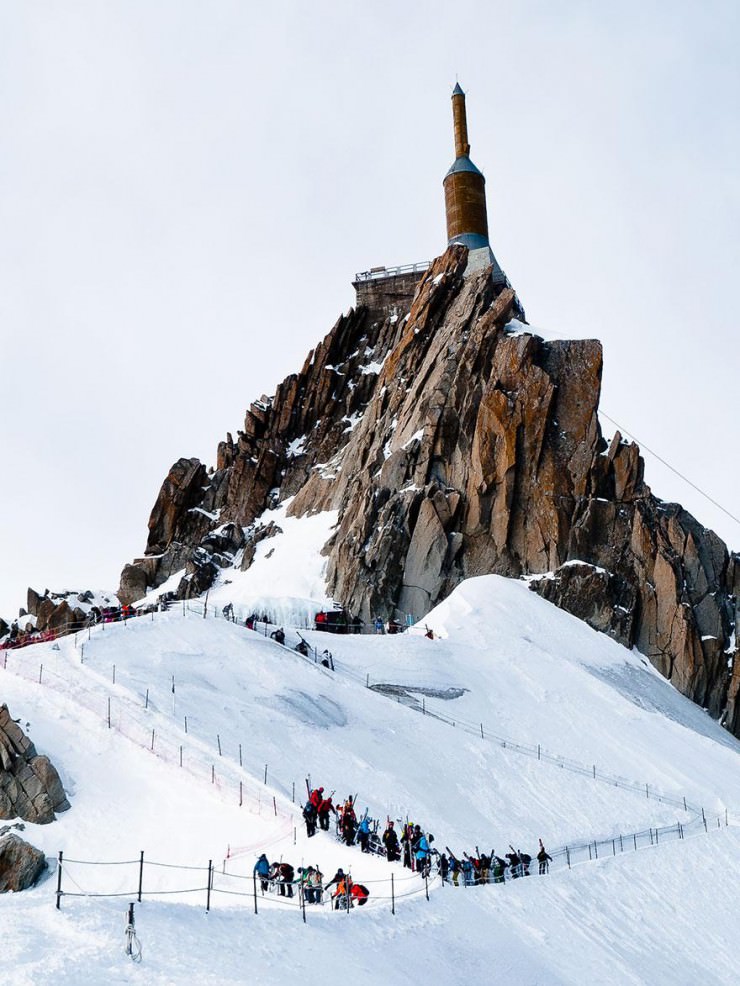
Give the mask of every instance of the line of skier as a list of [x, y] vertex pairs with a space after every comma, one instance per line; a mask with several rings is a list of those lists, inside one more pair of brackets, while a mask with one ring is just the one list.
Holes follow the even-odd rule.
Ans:
[[[448, 846], [443, 854], [433, 847], [434, 835], [422, 830], [420, 825], [408, 821], [401, 826], [401, 834], [396, 830], [394, 820], [387, 818], [385, 831], [379, 836], [379, 822], [369, 817], [367, 808], [359, 820], [355, 810], [357, 795], [351, 795], [341, 804], [334, 806], [334, 790], [327, 795], [323, 787], [311, 788], [308, 778], [306, 782], [308, 797], [303, 812], [308, 838], [313, 837], [318, 829], [329, 832], [332, 813], [335, 817], [336, 836], [348, 846], [359, 845], [362, 852], [384, 855], [389, 862], [401, 861], [404, 866], [426, 878], [430, 877], [433, 864], [443, 883], [450, 882], [455, 886], [469, 886], [490, 883], [503, 883], [507, 878], [514, 879], [531, 875], [532, 856], [510, 845], [510, 852], [499, 857], [492, 849], [489, 855], [476, 849], [475, 855], [463, 852], [459, 858]], [[536, 858], [539, 876], [548, 874], [551, 859], [540, 838]]]

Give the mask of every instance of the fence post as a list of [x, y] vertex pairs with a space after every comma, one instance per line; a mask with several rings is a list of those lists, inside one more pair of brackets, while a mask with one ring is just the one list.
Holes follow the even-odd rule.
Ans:
[[593, 857], [592, 856], [591, 846], [590, 842], [588, 846], [589, 856], [589, 860], [591, 861]]
[[59, 910], [60, 908], [62, 892], [62, 878], [63, 856], [63, 852], [59, 850], [58, 857], [58, 875], [56, 895], [56, 909]]
[[242, 745], [240, 742], [239, 747], [239, 764], [241, 768], [243, 766], [242, 757]]
[[265, 766], [264, 775], [264, 784], [267, 785], [268, 767], [267, 763]]
[[634, 845], [634, 849], [635, 851], [637, 850], [636, 835], [637, 834], [633, 834]]
[[292, 784], [292, 803], [295, 803], [295, 781], [293, 781]]
[[568, 868], [571, 869], [571, 863], [569, 849], [566, 845], [566, 857]]
[[707, 825], [705, 813], [703, 807], [702, 808], [702, 818], [705, 829], [705, 832], [707, 832]]
[[656, 825], [655, 836], [655, 840], [657, 846], [659, 843], [659, 830], [657, 826]]
[[425, 874], [425, 886], [426, 900], [429, 901], [428, 880], [428, 875]]
[[220, 739], [220, 735], [218, 733], [217, 735], [217, 741], [219, 756], [222, 756], [222, 752]]
[[151, 749], [152, 753], [154, 751], [155, 731], [156, 730], [152, 729], [151, 745]]
[[179, 766], [182, 767], [183, 763], [183, 749], [182, 745], [180, 745], [179, 750]]
[[112, 682], [115, 686], [116, 678], [116, 666], [117, 665], [113, 664], [112, 673]]
[[144, 851], [141, 851], [140, 856], [139, 874], [138, 893], [138, 901], [141, 902], [142, 900], [143, 873], [144, 863]]
[[243, 803], [243, 783], [240, 779], [239, 786], [239, 806], [242, 807]]
[[42, 682], [43, 664], [43, 663], [40, 664], [39, 677], [39, 684], [43, 683]]
[[188, 719], [187, 714], [184, 718], [184, 724], [185, 732], [187, 735], [188, 731]]
[[276, 799], [274, 795], [273, 797], [273, 801], [274, 813], [277, 818], [277, 814]]
[[149, 692], [149, 688], [146, 689], [145, 702], [145, 709], [148, 709]]
[[596, 840], [594, 843], [594, 849], [595, 857], [598, 861], [598, 850]]
[[212, 784], [215, 784], [215, 765], [212, 764]]
[[206, 910], [208, 913], [210, 910], [210, 903], [212, 880], [212, 860], [209, 860], [208, 865], [207, 897]]
[[107, 716], [108, 728], [111, 729], [111, 701], [109, 696], [107, 702]]
[[597, 766], [593, 765], [593, 778], [596, 779], [596, 767]]
[[300, 905], [302, 913], [302, 918], [304, 925], [306, 922], [305, 896], [303, 880], [299, 885]]
[[646, 794], [646, 798], [649, 799], [649, 787], [647, 783], [645, 786]]
[[[392, 910], [392, 914], [395, 915], [395, 904], [394, 881], [394, 875], [392, 872], [391, 877], [391, 890]], [[60, 855], [60, 866], [61, 864], [61, 853]]]
[[253, 873], [253, 884], [254, 906], [254, 913], [256, 914], [258, 913], [257, 894], [257, 888], [256, 873]]

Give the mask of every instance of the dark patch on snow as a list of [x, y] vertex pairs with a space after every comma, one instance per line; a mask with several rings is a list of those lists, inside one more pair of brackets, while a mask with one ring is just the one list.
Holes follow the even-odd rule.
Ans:
[[432, 687], [404, 685], [387, 683], [370, 684], [370, 689], [391, 698], [395, 698], [399, 703], [404, 704], [414, 709], [422, 709], [422, 704], [416, 696], [418, 695], [447, 701], [460, 698], [468, 689], [458, 687], [436, 688]]

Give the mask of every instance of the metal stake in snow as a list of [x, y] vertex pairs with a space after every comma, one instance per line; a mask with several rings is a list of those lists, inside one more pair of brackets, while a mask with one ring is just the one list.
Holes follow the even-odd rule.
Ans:
[[129, 956], [134, 962], [141, 962], [142, 956], [142, 951], [141, 944], [135, 932], [134, 905], [132, 901], [129, 905], [127, 916], [127, 923], [125, 931], [125, 954]]

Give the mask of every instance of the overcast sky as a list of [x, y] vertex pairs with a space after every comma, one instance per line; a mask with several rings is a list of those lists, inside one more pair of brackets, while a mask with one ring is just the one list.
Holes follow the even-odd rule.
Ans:
[[[352, 302], [355, 271], [432, 258], [446, 247], [442, 178], [453, 158], [450, 95], [457, 75], [466, 92], [472, 157], [486, 175], [492, 245], [534, 324], [555, 335], [600, 338], [606, 352], [602, 409], [739, 517], [738, 301], [740, 186], [738, 122], [740, 7], [736, 2], [372, 2], [258, 3], [245, 0], [0, 0], [0, 452], [0, 614], [9, 617], [25, 602], [25, 588], [116, 587], [122, 564], [144, 551], [149, 513], [170, 464], [184, 454], [214, 464], [218, 440], [241, 427], [246, 406], [292, 371]], [[738, 549], [740, 527], [646, 453], [646, 477], [657, 496], [680, 502]]]

